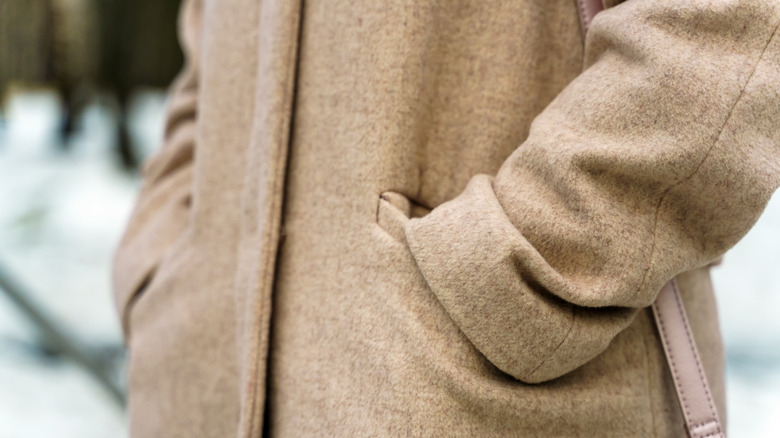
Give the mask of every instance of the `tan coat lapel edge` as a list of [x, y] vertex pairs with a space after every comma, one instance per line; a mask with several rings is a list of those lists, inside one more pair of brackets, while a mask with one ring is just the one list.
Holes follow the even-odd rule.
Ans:
[[236, 276], [237, 312], [239, 318], [240, 356], [242, 361], [241, 378], [243, 392], [239, 436], [247, 438], [261, 436], [263, 429], [272, 296], [275, 281], [274, 274], [280, 236], [285, 177], [293, 112], [302, 1], [264, 0], [260, 8], [258, 49], [259, 55], [254, 120], [243, 203], [242, 236], [239, 251], [239, 265]]

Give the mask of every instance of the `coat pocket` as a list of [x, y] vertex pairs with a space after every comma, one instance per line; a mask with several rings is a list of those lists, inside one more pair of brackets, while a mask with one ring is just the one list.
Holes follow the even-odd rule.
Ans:
[[409, 199], [407, 196], [395, 191], [385, 191], [379, 195], [376, 216], [376, 222], [381, 228], [397, 241], [406, 243], [405, 228], [410, 218], [423, 217], [429, 213], [431, 209], [416, 202]]

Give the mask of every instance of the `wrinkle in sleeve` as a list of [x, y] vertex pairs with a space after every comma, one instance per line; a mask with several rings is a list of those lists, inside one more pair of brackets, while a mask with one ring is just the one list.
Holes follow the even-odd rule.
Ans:
[[664, 283], [680, 273], [710, 263], [735, 244], [752, 227], [780, 182], [780, 69], [780, 42], [776, 34], [780, 16], [777, 5], [769, 1], [660, 1], [631, 0], [595, 16], [586, 43], [586, 69], [534, 120], [528, 138], [504, 163], [495, 176], [476, 175], [462, 194], [407, 225], [407, 240], [421, 272], [443, 306], [475, 346], [500, 369], [525, 382], [541, 382], [561, 376], [597, 356], [632, 320], [638, 310], [651, 304]]
[[124, 331], [127, 335], [125, 310], [138, 292], [149, 280], [163, 256], [188, 225], [191, 206], [198, 98], [198, 72], [201, 19], [201, 0], [185, 0], [180, 11], [179, 38], [185, 54], [185, 66], [170, 87], [165, 122], [165, 129], [162, 147], [144, 165], [142, 171], [142, 184], [133, 212], [114, 256], [112, 280], [116, 306], [121, 317]]

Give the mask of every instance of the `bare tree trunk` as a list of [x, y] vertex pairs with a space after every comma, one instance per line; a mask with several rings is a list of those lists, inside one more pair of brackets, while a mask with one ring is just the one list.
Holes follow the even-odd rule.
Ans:
[[6, 89], [10, 82], [15, 81], [27, 83], [39, 83], [51, 80], [51, 72], [49, 47], [50, 33], [50, 25], [49, 0], [1, 0], [0, 5], [0, 92]]

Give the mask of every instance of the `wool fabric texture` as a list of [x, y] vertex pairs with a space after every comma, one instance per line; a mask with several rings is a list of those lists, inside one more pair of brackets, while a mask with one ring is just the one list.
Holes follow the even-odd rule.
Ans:
[[115, 259], [114, 290], [130, 354], [128, 380], [132, 438], [303, 436], [683, 437], [681, 413], [649, 307], [666, 281], [677, 278], [720, 415], [725, 418], [722, 345], [708, 267], [749, 230], [780, 183], [780, 3], [768, 0], [626, 0], [597, 14], [583, 42], [575, 0], [463, 1], [437, 0], [187, 0], [181, 15], [181, 38], [188, 62], [171, 90], [164, 146], [145, 166], [141, 194]]

